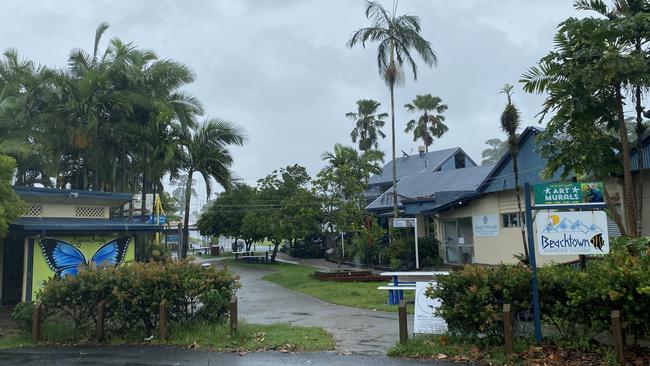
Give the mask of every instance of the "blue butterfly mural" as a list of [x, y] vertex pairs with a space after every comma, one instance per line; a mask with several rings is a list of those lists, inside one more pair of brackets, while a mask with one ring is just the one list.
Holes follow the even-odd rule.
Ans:
[[69, 275], [73, 276], [77, 274], [80, 267], [86, 267], [104, 265], [106, 264], [116, 266], [121, 264], [125, 257], [128, 247], [130, 241], [130, 237], [122, 237], [112, 240], [102, 245], [95, 253], [88, 262], [83, 253], [73, 245], [60, 239], [52, 238], [43, 238], [39, 242], [42, 252], [50, 268], [55, 272], [57, 276], [64, 277]]

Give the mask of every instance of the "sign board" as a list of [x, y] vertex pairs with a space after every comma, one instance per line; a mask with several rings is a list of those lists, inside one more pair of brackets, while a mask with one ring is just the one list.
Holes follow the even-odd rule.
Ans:
[[447, 332], [447, 324], [445, 320], [440, 317], [435, 315], [434, 311], [439, 307], [441, 303], [439, 299], [431, 299], [426, 296], [426, 289], [430, 286], [437, 286], [433, 280], [429, 282], [416, 282], [415, 310], [414, 321], [414, 329], [413, 333], [422, 334], [443, 334]]
[[535, 220], [537, 232], [537, 242], [540, 255], [584, 255], [605, 254], [609, 253], [609, 241], [607, 229], [607, 219], [605, 211], [582, 211], [580, 212], [539, 212]]
[[534, 202], [536, 207], [542, 207], [545, 205], [575, 205], [604, 204], [604, 187], [602, 182], [584, 182], [582, 183], [556, 183], [536, 184], [534, 187]]
[[393, 226], [396, 228], [407, 228], [414, 227], [415, 225], [415, 218], [397, 218], [393, 220]]
[[499, 236], [499, 224], [498, 215], [480, 215], [478, 216], [473, 216], [472, 220], [473, 226], [473, 236], [480, 236], [484, 237], [489, 236]]

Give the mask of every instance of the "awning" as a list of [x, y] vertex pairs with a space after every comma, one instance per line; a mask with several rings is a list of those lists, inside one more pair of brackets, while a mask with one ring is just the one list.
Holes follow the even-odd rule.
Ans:
[[35, 232], [75, 232], [79, 233], [92, 232], [155, 232], [163, 229], [163, 225], [159, 225], [144, 223], [132, 222], [116, 219], [87, 219], [65, 218], [37, 218], [21, 217], [9, 226], [11, 231]]

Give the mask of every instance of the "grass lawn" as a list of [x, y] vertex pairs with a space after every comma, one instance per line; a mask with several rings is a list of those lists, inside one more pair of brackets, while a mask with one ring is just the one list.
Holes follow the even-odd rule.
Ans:
[[[240, 322], [238, 332], [233, 336], [229, 336], [229, 324], [219, 324], [215, 325], [203, 323], [179, 325], [170, 329], [169, 339], [167, 343], [162, 343], [155, 339], [149, 342], [144, 341], [145, 335], [139, 334], [121, 335], [109, 334], [110, 338], [109, 343], [114, 345], [131, 344], [166, 344], [178, 346], [188, 346], [208, 349], [218, 351], [260, 351], [267, 350], [290, 351], [322, 351], [334, 349], [335, 342], [332, 336], [321, 328], [295, 326], [283, 323], [268, 325], [247, 324]], [[68, 327], [45, 323], [44, 328], [44, 341], [38, 344], [84, 344], [89, 337], [82, 337], [80, 342], [73, 340]], [[24, 331], [17, 331], [0, 336], [0, 349], [25, 347], [38, 345], [32, 342], [30, 334]]]
[[460, 362], [472, 362], [478, 365], [511, 365], [515, 366], [544, 365], [616, 365], [616, 358], [611, 347], [604, 346], [586, 351], [573, 348], [554, 345], [552, 341], [545, 341], [543, 347], [535, 347], [533, 340], [520, 339], [515, 341], [514, 348], [514, 354], [510, 355], [506, 354], [502, 345], [485, 345], [480, 347], [470, 340], [459, 337], [442, 335], [430, 336], [420, 336], [410, 339], [406, 345], [397, 344], [389, 350], [388, 355], [392, 357], [399, 357], [423, 359], [430, 359]]
[[[309, 295], [331, 303], [354, 307], [393, 312], [398, 312], [398, 306], [387, 304], [388, 291], [381, 291], [376, 289], [384, 282], [345, 282], [323, 281], [318, 280], [313, 277], [314, 267], [281, 263], [273, 264], [251, 264], [227, 260], [227, 264], [233, 266], [245, 266], [273, 270], [270, 274], [264, 276], [263, 279], [277, 284], [283, 287]], [[414, 298], [414, 291], [404, 291], [405, 298], [410, 300]], [[413, 306], [407, 306], [409, 312], [413, 312]]]

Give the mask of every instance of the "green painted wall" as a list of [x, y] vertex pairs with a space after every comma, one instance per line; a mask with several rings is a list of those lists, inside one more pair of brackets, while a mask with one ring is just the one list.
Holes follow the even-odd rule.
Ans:
[[[37, 292], [41, 289], [44, 282], [56, 274], [52, 271], [46, 261], [41, 249], [37, 238], [33, 242], [33, 247], [34, 258], [33, 262], [32, 299], [35, 300]], [[111, 236], [101, 236], [96, 236], [54, 237], [74, 245], [83, 253], [87, 260], [90, 260], [100, 246], [107, 242], [120, 236], [115, 235]], [[134, 238], [132, 237], [126, 252], [124, 263], [131, 261], [135, 259], [135, 255], [134, 246], [135, 248]]]

